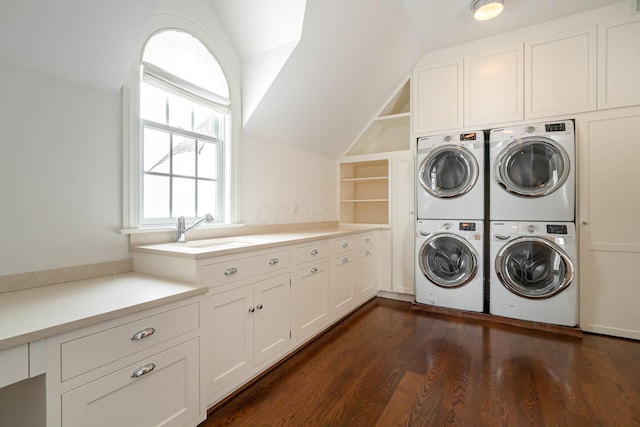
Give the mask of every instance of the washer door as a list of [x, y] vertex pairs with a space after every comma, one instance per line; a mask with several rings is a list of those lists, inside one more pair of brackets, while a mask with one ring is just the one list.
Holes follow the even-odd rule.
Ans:
[[498, 278], [507, 289], [518, 296], [534, 299], [542, 299], [552, 297], [565, 289], [572, 283], [574, 276], [574, 266], [568, 255], [558, 245], [551, 241], [540, 237], [526, 236], [517, 238], [503, 246], [497, 254], [495, 261], [495, 267]]
[[570, 166], [569, 158], [565, 150], [553, 140], [543, 137], [525, 137], [511, 143], [498, 155], [496, 164], [495, 177], [499, 185], [509, 192], [522, 197], [539, 197], [547, 195], [555, 191], [564, 184], [569, 174]]
[[478, 269], [478, 256], [475, 250], [466, 239], [451, 233], [437, 233], [426, 239], [419, 249], [418, 262], [421, 270], [425, 277], [436, 285], [445, 288], [455, 288], [464, 285], [474, 278]]
[[443, 145], [432, 150], [422, 162], [419, 167], [418, 174], [420, 183], [425, 190], [434, 197], [441, 198], [453, 198], [461, 196], [469, 192], [475, 184], [478, 178], [479, 170], [477, 161], [475, 157], [470, 151], [463, 147], [454, 145]]

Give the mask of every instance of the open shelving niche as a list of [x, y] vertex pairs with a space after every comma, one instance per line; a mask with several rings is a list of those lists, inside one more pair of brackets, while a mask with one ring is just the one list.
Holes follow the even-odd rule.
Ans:
[[410, 81], [408, 76], [383, 107], [356, 139], [347, 151], [340, 163], [340, 222], [350, 224], [374, 224], [389, 225], [389, 165], [390, 153], [410, 151]]

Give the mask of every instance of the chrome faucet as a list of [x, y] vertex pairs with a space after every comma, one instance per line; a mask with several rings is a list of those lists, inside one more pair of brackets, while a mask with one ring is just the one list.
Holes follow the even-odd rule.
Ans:
[[186, 228], [185, 224], [185, 220], [184, 216], [179, 216], [177, 224], [177, 238], [176, 243], [186, 243], [186, 233], [191, 230], [195, 228], [204, 222], [210, 223], [215, 220], [211, 214], [207, 213], [204, 217], [197, 220], [194, 224], [187, 228]]

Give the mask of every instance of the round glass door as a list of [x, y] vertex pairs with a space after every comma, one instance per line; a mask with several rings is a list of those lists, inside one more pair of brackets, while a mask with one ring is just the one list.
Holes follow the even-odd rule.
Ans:
[[507, 191], [523, 197], [538, 197], [547, 195], [557, 190], [566, 180], [569, 174], [570, 164], [568, 156], [563, 148], [550, 139], [542, 137], [526, 137], [518, 140], [509, 145], [498, 157], [495, 175], [497, 182]]
[[452, 145], [445, 145], [432, 150], [429, 154], [423, 161], [419, 168], [419, 180], [422, 187], [431, 195], [438, 198], [453, 198], [461, 196], [465, 194], [472, 189], [478, 178], [478, 164], [474, 156], [470, 151], [463, 147]]
[[418, 260], [422, 272], [426, 278], [436, 285], [446, 288], [453, 288], [461, 286], [467, 283], [475, 277], [478, 267], [477, 254], [474, 248], [463, 238], [454, 234], [446, 233], [439, 233], [431, 236], [423, 243], [419, 251]]
[[520, 237], [506, 244], [498, 253], [495, 260], [495, 268], [499, 279], [506, 288], [515, 294], [526, 298], [539, 299], [548, 298], [566, 289], [572, 282], [574, 275], [574, 267], [568, 255], [558, 246], [550, 240], [537, 237]]

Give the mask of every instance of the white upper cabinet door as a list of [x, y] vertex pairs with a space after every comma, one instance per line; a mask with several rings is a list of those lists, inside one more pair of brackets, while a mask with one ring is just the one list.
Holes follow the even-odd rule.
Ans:
[[464, 57], [464, 126], [470, 126], [487, 125], [515, 121], [523, 119], [523, 44], [521, 44]]
[[463, 126], [463, 79], [463, 63], [462, 58], [414, 68], [412, 82], [412, 105], [411, 112], [414, 133], [418, 133], [459, 128]]
[[598, 109], [616, 108], [640, 104], [640, 14], [627, 18], [598, 25]]
[[596, 109], [596, 26], [556, 36], [543, 38], [525, 43], [525, 115], [526, 119], [592, 111]]

